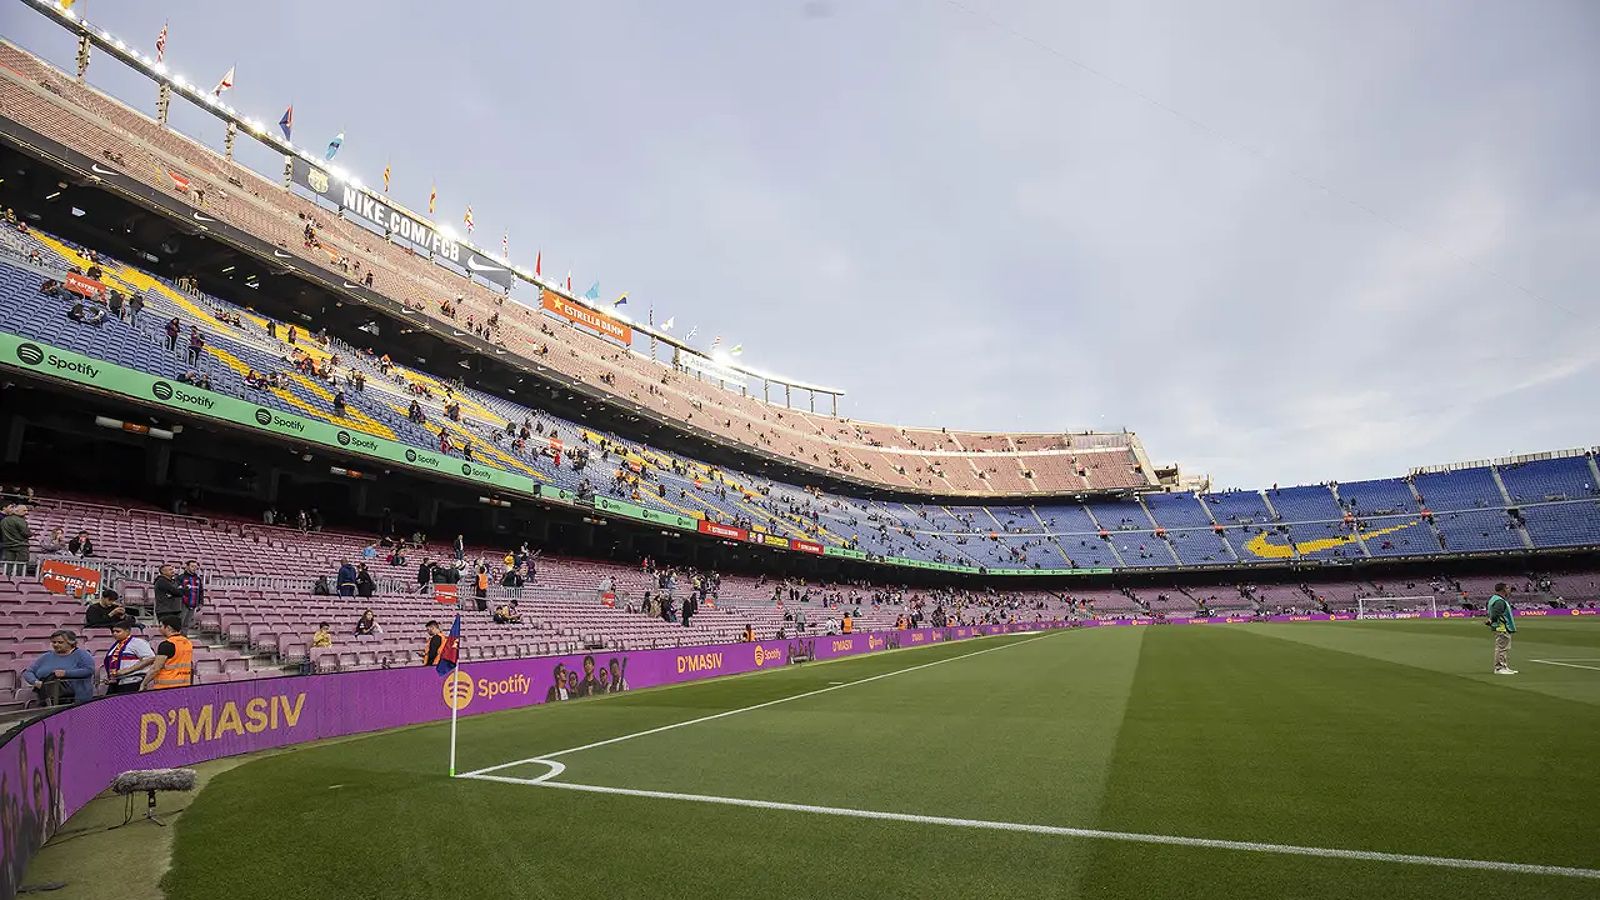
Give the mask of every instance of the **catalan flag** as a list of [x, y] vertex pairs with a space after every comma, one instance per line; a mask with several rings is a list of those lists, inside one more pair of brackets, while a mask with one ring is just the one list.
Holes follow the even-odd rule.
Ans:
[[472, 207], [469, 204], [466, 208], [463, 219], [464, 224], [469, 235], [471, 234], [474, 226]]
[[437, 189], [435, 184], [431, 189], [428, 204], [428, 211], [430, 215], [435, 213], [437, 197]]
[[458, 667], [460, 637], [461, 633], [461, 616], [457, 613], [448, 634], [444, 639], [440, 649], [439, 660], [436, 666], [436, 670], [440, 676], [447, 676]]
[[390, 187], [391, 169], [389, 164], [386, 163], [383, 173], [384, 194], [388, 194]]

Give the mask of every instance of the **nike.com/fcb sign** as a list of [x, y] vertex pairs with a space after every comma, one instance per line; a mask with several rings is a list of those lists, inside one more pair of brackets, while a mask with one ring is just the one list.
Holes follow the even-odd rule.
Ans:
[[295, 158], [292, 165], [292, 180], [300, 186], [337, 205], [349, 216], [365, 222], [379, 230], [423, 249], [438, 263], [461, 269], [509, 290], [513, 283], [513, 273], [503, 264], [443, 236], [429, 223], [392, 207], [380, 199], [331, 177], [327, 172], [303, 159]]

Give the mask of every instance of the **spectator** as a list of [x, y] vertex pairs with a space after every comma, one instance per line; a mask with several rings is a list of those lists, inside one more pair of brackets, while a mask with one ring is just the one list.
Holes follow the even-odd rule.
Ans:
[[430, 620], [425, 625], [428, 636], [425, 654], [425, 665], [435, 666], [439, 663], [444, 640], [439, 623], [435, 620]]
[[106, 320], [106, 312], [95, 304], [87, 304], [80, 299], [72, 306], [67, 315], [68, 319], [84, 324], [99, 326]]
[[179, 318], [175, 317], [168, 321], [164, 327], [164, 331], [166, 336], [166, 347], [168, 351], [175, 352], [178, 338], [181, 332], [181, 324]]
[[458, 534], [455, 539], [454, 544], [455, 557], [458, 562], [465, 561], [465, 552], [464, 535]]
[[51, 650], [43, 654], [21, 674], [23, 681], [34, 688], [41, 705], [65, 705], [84, 702], [92, 698], [95, 667], [92, 657], [84, 650], [77, 647], [77, 636], [70, 630], [57, 630], [50, 635]]
[[198, 562], [191, 560], [186, 563], [184, 571], [178, 576], [177, 583], [182, 595], [181, 600], [182, 607], [181, 618], [183, 630], [187, 632], [192, 626], [193, 620], [204, 603], [203, 579], [198, 570]]
[[178, 584], [176, 567], [171, 564], [164, 564], [159, 568], [158, 573], [152, 584], [154, 593], [156, 615], [163, 619], [169, 616], [181, 617], [183, 605], [183, 593]]
[[370, 598], [376, 593], [376, 584], [366, 564], [361, 562], [357, 567], [356, 586], [358, 595], [365, 599]]
[[139, 313], [144, 309], [145, 303], [141, 294], [134, 294], [128, 302], [128, 321], [130, 325], [135, 324]]
[[362, 557], [365, 559], [375, 559], [377, 555], [377, 544], [375, 543], [369, 543], [362, 551]]
[[339, 596], [344, 597], [354, 597], [356, 590], [357, 569], [347, 560], [341, 563], [336, 576], [336, 589]]
[[333, 641], [329, 623], [321, 623], [316, 631], [312, 636], [310, 646], [314, 649], [331, 648], [333, 645]]
[[81, 530], [67, 545], [67, 550], [71, 555], [81, 557], [88, 557], [93, 555], [93, 544], [88, 532], [85, 530]]
[[120, 596], [115, 590], [104, 589], [95, 603], [88, 605], [85, 612], [85, 628], [114, 628], [123, 623], [131, 624], [135, 618], [120, 602]]
[[64, 536], [64, 529], [60, 527], [55, 527], [47, 538], [42, 541], [38, 548], [38, 552], [44, 555], [60, 555], [67, 552], [67, 542]]
[[29, 550], [32, 533], [26, 520], [29, 509], [27, 503], [17, 503], [5, 507], [0, 522], [0, 569], [8, 574], [19, 575], [23, 574], [29, 557]]
[[141, 690], [169, 689], [187, 686], [193, 683], [193, 644], [185, 635], [182, 620], [176, 616], [169, 616], [161, 619], [160, 628], [162, 639], [155, 648], [155, 656], [149, 666]]
[[197, 325], [191, 325], [188, 340], [188, 360], [190, 365], [198, 366], [205, 341]]
[[489, 572], [487, 563], [481, 561], [476, 565], [475, 584], [475, 597], [478, 610], [484, 612], [487, 608], [487, 592], [489, 585]]
[[360, 637], [381, 635], [383, 630], [377, 621], [373, 610], [368, 608], [358, 620], [355, 627], [355, 636]]
[[138, 692], [145, 677], [139, 673], [146, 671], [155, 659], [155, 652], [146, 640], [133, 634], [133, 623], [128, 619], [122, 619], [112, 626], [113, 643], [104, 656], [105, 679], [107, 684], [107, 695]]

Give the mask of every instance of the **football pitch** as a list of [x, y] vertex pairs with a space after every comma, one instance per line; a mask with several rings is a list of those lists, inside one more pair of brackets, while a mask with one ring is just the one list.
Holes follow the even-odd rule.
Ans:
[[1600, 624], [1526, 618], [1512, 652], [1519, 676], [1490, 675], [1491, 637], [1480, 621], [1422, 621], [1109, 628], [994, 637], [461, 719], [459, 778], [446, 777], [448, 723], [313, 746], [255, 760], [218, 775], [180, 818], [166, 892], [172, 898], [779, 897], [1600, 898]]

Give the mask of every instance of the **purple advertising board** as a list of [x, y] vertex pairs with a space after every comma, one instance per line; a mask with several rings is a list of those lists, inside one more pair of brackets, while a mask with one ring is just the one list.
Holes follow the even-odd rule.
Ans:
[[0, 900], [13, 899], [28, 861], [48, 837], [123, 771], [174, 767], [283, 746], [449, 718], [451, 696], [466, 716], [714, 677], [775, 669], [802, 659], [823, 660], [974, 637], [1065, 626], [1065, 622], [886, 631], [668, 649], [595, 652], [576, 655], [484, 661], [467, 664], [446, 680], [429, 666], [240, 681], [101, 698], [33, 721], [0, 747]]

